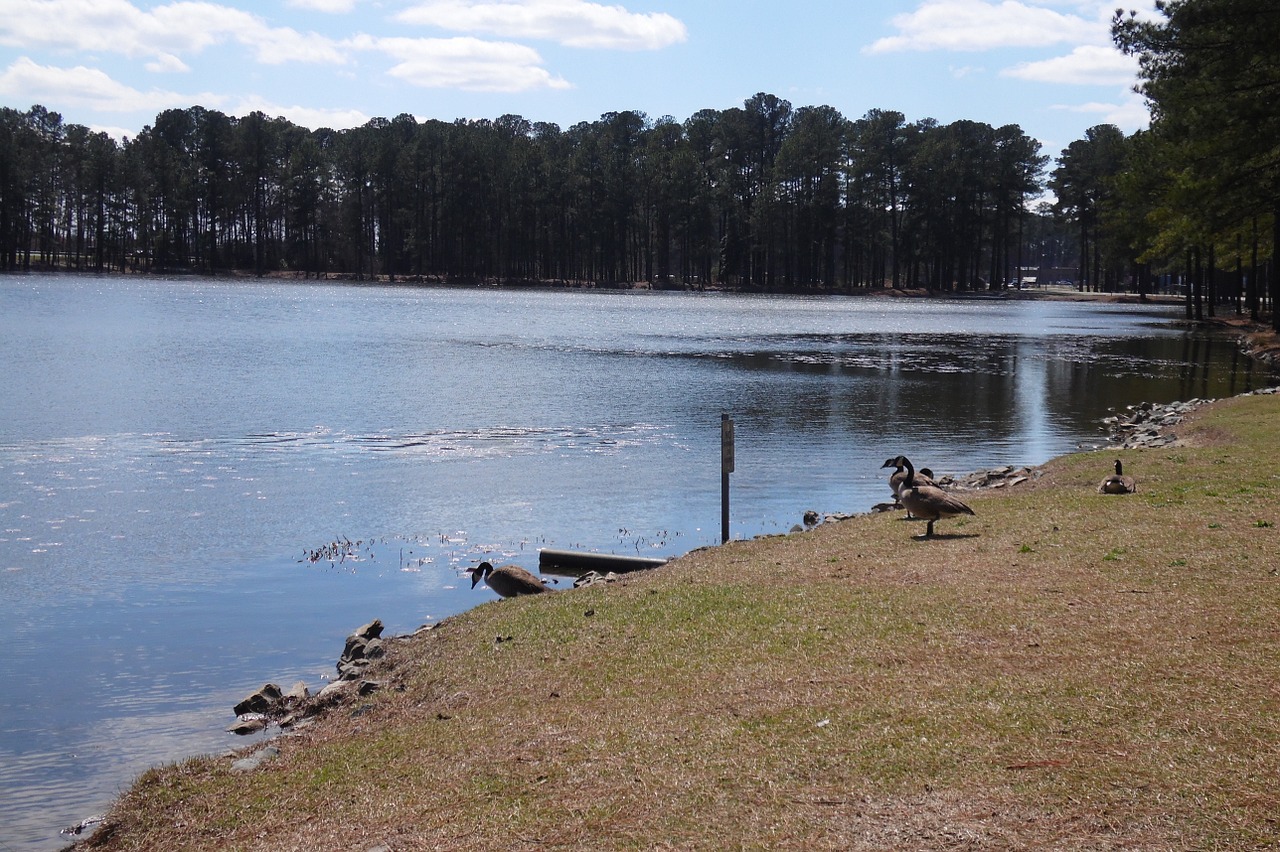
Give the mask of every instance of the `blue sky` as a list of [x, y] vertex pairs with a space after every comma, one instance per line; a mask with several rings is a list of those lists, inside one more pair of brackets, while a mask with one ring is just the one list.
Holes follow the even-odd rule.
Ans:
[[[580, 0], [180, 0], [0, 0], [0, 104], [23, 110], [39, 102], [65, 119], [119, 136], [135, 134], [161, 110], [199, 105], [239, 116], [256, 109], [310, 127], [346, 128], [407, 112], [420, 119], [491, 118], [510, 113], [567, 127], [611, 111], [633, 110], [683, 121], [699, 109], [735, 107], [759, 91], [802, 105], [830, 105], [852, 119], [872, 109], [899, 110], [911, 121], [927, 118], [1019, 125], [1053, 157], [1093, 125], [1112, 122], [1128, 133], [1146, 126], [1147, 112], [1132, 90], [1137, 64], [1111, 47], [1107, 26], [1117, 0], [886, 0], [882, 2], [807, 2], [624, 0], [618, 5]], [[1153, 0], [1120, 4], [1150, 14]]]

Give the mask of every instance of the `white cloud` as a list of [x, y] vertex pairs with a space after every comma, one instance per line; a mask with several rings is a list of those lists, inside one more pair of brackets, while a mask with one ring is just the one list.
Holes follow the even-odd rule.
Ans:
[[0, 17], [0, 44], [31, 49], [42, 47], [122, 54], [131, 58], [172, 56], [200, 51], [225, 42], [237, 42], [257, 49], [257, 60], [269, 64], [290, 61], [342, 64], [346, 58], [333, 41], [317, 34], [269, 26], [262, 18], [232, 7], [206, 2], [173, 2], [144, 11], [127, 0], [4, 0], [5, 14]]
[[507, 38], [551, 40], [571, 47], [604, 49], [647, 50], [659, 49], [688, 39], [687, 29], [681, 21], [666, 13], [633, 13], [618, 5], [607, 6], [582, 0], [515, 0], [511, 2], [476, 2], [472, 0], [426, 0], [396, 15], [398, 21], [468, 33], [485, 33]]
[[357, 0], [286, 0], [286, 5], [293, 8], [330, 14], [340, 14], [352, 11], [356, 5]]
[[298, 105], [281, 106], [258, 97], [250, 97], [241, 100], [226, 111], [230, 114], [242, 117], [254, 111], [259, 111], [270, 117], [284, 117], [294, 124], [312, 129], [326, 127], [338, 130], [343, 130], [365, 125], [372, 117], [359, 110], [349, 109], [327, 109], [306, 107]]
[[390, 75], [417, 86], [429, 88], [456, 88], [470, 91], [515, 92], [539, 89], [570, 89], [570, 84], [561, 77], [555, 76], [542, 67], [542, 59], [536, 51], [524, 45], [502, 42], [489, 42], [471, 38], [431, 39], [391, 38], [377, 38], [361, 35], [350, 41], [352, 47], [380, 51], [400, 61], [388, 71]]
[[115, 81], [102, 71], [82, 66], [63, 68], [39, 65], [27, 57], [20, 57], [0, 74], [0, 95], [8, 100], [44, 104], [51, 108], [84, 107], [103, 112], [159, 111], [175, 107], [185, 107], [198, 101], [212, 105], [219, 99], [207, 94], [198, 97], [154, 89], [149, 92], [143, 92]]
[[865, 48], [864, 52], [873, 54], [908, 51], [950, 50], [955, 51], [979, 51], [1002, 47], [1037, 47], [1057, 43], [1103, 43], [1109, 38], [1105, 19], [1091, 19], [1013, 0], [994, 2], [987, 0], [924, 0], [915, 11], [894, 16], [891, 22], [900, 34], [880, 39]]
[[[271, 117], [282, 116], [299, 125], [310, 128], [328, 127], [341, 130], [364, 125], [371, 117], [358, 109], [318, 109], [298, 105], [281, 106], [256, 96], [246, 97], [229, 106], [225, 97], [209, 93], [194, 95], [158, 90], [143, 92], [115, 81], [101, 70], [84, 67], [62, 68], [42, 66], [23, 56], [0, 73], [0, 98], [19, 103], [41, 103], [52, 109], [85, 108], [101, 112], [128, 113], [132, 112], [155, 113], [172, 108], [185, 109], [196, 103], [240, 117], [258, 110]], [[118, 140], [136, 134], [136, 130], [104, 125], [90, 125], [91, 130], [105, 132]]]
[[333, 40], [315, 33], [301, 33], [290, 28], [247, 28], [235, 34], [235, 39], [241, 43], [256, 49], [258, 62], [269, 65], [277, 65], [289, 62], [340, 65], [347, 64], [348, 56]]
[[1092, 102], [1074, 105], [1056, 105], [1053, 109], [1077, 113], [1098, 115], [1100, 123], [1113, 124], [1128, 133], [1149, 127], [1150, 115], [1143, 97], [1128, 91], [1119, 103]]
[[131, 138], [137, 135], [137, 131], [134, 129], [109, 125], [92, 124], [87, 125], [92, 132], [97, 133], [104, 133], [118, 142], [122, 142], [127, 138]]
[[1139, 66], [1136, 57], [1127, 56], [1113, 48], [1088, 45], [1076, 48], [1068, 55], [1040, 61], [1024, 63], [1001, 71], [1002, 75], [1035, 82], [1093, 85], [1121, 85], [1137, 83]]
[[145, 69], [153, 73], [184, 73], [190, 71], [190, 67], [180, 59], [168, 53], [163, 53], [158, 55], [156, 59], [151, 62], [145, 64]]

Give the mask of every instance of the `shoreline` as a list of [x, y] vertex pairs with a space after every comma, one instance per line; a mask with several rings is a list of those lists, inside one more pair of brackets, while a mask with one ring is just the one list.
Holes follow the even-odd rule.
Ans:
[[[913, 564], [896, 555], [908, 535], [895, 519], [859, 517], [793, 535], [737, 542], [688, 554], [650, 577], [627, 577], [608, 589], [486, 604], [394, 641], [375, 673], [387, 686], [374, 697], [346, 702], [311, 729], [258, 747], [262, 760], [231, 778], [227, 756], [194, 759], [148, 772], [129, 789], [100, 831], [67, 849], [127, 849], [121, 834], [174, 823], [212, 797], [247, 803], [274, 790], [300, 791], [326, 767], [342, 767], [349, 777], [290, 805], [282, 815], [242, 813], [216, 835], [196, 833], [196, 844], [277, 849], [301, 818], [315, 848], [493, 848], [501, 836], [558, 837], [550, 826], [582, 824], [584, 806], [598, 798], [632, 802], [655, 826], [619, 829], [616, 816], [555, 844], [578, 848], [636, 848], [658, 837], [785, 844], [818, 832], [844, 849], [895, 848], [891, 826], [915, 826], [914, 847], [952, 837], [960, 812], [972, 842], [1034, 847], [1070, 839], [1153, 849], [1210, 837], [1210, 845], [1250, 844], [1235, 832], [1269, 824], [1272, 798], [1233, 773], [1228, 757], [1276, 741], [1225, 687], [1256, 663], [1249, 623], [1217, 642], [1171, 642], [1212, 616], [1229, 626], [1240, 602], [1215, 600], [1230, 590], [1243, 601], [1256, 599], [1252, 558], [1191, 557], [1207, 543], [1130, 523], [1122, 512], [1235, 530], [1223, 552], [1270, 547], [1272, 522], [1256, 521], [1246, 543], [1231, 501], [1217, 509], [1218, 482], [1206, 480], [1193, 506], [1168, 502], [1223, 462], [1222, 426], [1214, 422], [1178, 455], [1126, 450], [1144, 484], [1140, 497], [1097, 497], [1093, 453], [1074, 453], [1047, 462], [1045, 480], [975, 502], [979, 518], [910, 547], [950, 554], [945, 563]], [[616, 736], [629, 730], [628, 701], [587, 697], [595, 677], [583, 666], [635, 666], [633, 656], [667, 658], [646, 643], [617, 648], [618, 631], [653, 594], [661, 609], [677, 611], [667, 630], [683, 622], [685, 596], [702, 621], [667, 641], [677, 649], [705, 631], [691, 658], [727, 642], [725, 662], [699, 670], [700, 693], [632, 699], [661, 706], [683, 722], [670, 726], [647, 713], [643, 746], [576, 749], [571, 744], [604, 728]], [[774, 811], [762, 792], [736, 815], [700, 806], [704, 762], [714, 790], [720, 740], [697, 735], [700, 724], [734, 729], [740, 719], [755, 720], [752, 738], [724, 742], [742, 769], [742, 792], [773, 778], [767, 759], [747, 743], [774, 738], [828, 757], [810, 770], [789, 760], [775, 833], [754, 834], [755, 810]], [[886, 721], [921, 731], [889, 742], [920, 755], [894, 772], [904, 772], [905, 792], [858, 772], [827, 788], [840, 759], [880, 766], [876, 752], [826, 736], [826, 729], [874, 743], [901, 691], [906, 700]], [[780, 606], [799, 595], [808, 602], [786, 608], [788, 630], [823, 637], [803, 658], [807, 679], [791, 686], [796, 662], [781, 654], [778, 671], [736, 656], [779, 625], [754, 626], [755, 608]], [[636, 772], [644, 788], [583, 787], [596, 771], [611, 786], [614, 760], [627, 765], [673, 736], [676, 751], [707, 755]], [[403, 815], [418, 790], [434, 818], [321, 813], [322, 802], [337, 806], [373, 777], [388, 785], [371, 799]], [[845, 619], [892, 604], [907, 589], [909, 620], [880, 640]], [[1196, 420], [1215, 402], [1250, 411], [1253, 423], [1274, 423], [1274, 405], [1244, 398], [1278, 393], [1271, 388], [1196, 405]], [[747, 581], [769, 584], [769, 594], [726, 602], [733, 621], [723, 625], [705, 606]], [[1005, 727], [996, 708], [1041, 700], [1027, 682], [1049, 691], [1049, 716], [1014, 714]], [[1202, 741], [1201, 712], [1214, 721], [1212, 754], [1195, 761], [1184, 750]], [[528, 790], [540, 805], [507, 811], [497, 791]], [[665, 774], [694, 796], [689, 813], [668, 795]], [[918, 761], [940, 746], [955, 762], [951, 769]], [[766, 723], [790, 706], [799, 711], [799, 728]], [[1166, 677], [1174, 660], [1211, 680]], [[538, 631], [571, 627], [584, 638], [541, 639]], [[647, 688], [660, 691], [661, 678], [685, 679], [661, 665]], [[836, 818], [853, 820], [859, 842], [838, 833]], [[419, 758], [397, 756], [395, 744], [407, 736]], [[1113, 769], [1153, 794], [1133, 796]], [[957, 812], [946, 804], [953, 793], [977, 809]], [[403, 758], [414, 768], [412, 785], [397, 780]], [[511, 782], [489, 791], [488, 766]], [[752, 672], [746, 688], [720, 665]], [[842, 596], [828, 607], [808, 590]], [[1273, 517], [1261, 504], [1241, 517]], [[845, 641], [870, 667], [846, 658]], [[989, 783], [982, 767], [993, 760], [997, 774]], [[1126, 723], [1113, 716], [1119, 710], [1140, 714]], [[1215, 700], [1188, 700], [1203, 687]], [[1081, 563], [1073, 553], [1107, 553]], [[975, 691], [976, 704], [952, 703]], [[957, 693], [936, 691], [954, 678]], [[957, 750], [948, 738], [976, 741]], [[537, 718], [528, 731], [510, 725]], [[1271, 778], [1262, 766], [1247, 777]]]
[[1166, 294], [1149, 294], [1145, 296], [1127, 292], [1082, 291], [1070, 285], [1047, 285], [1024, 288], [1010, 287], [1001, 290], [979, 289], [933, 289], [922, 287], [894, 287], [888, 284], [837, 288], [796, 286], [772, 289], [728, 284], [663, 283], [643, 280], [610, 282], [572, 279], [515, 279], [429, 275], [396, 276], [330, 272], [275, 271], [262, 274], [241, 270], [148, 269], [95, 271], [58, 268], [36, 269], [27, 270], [3, 270], [1, 276], [53, 275], [170, 278], [206, 278], [215, 280], [262, 281], [305, 283], [335, 283], [376, 286], [413, 286], [451, 288], [538, 289], [549, 291], [573, 291], [577, 290], [728, 293], [738, 294], [960, 299], [979, 301], [996, 301], [1008, 299], [1049, 299], [1124, 303], [1179, 304], [1185, 302], [1185, 296]]
[[[368, 678], [365, 674], [387, 655], [385, 649], [419, 640], [465, 616], [466, 612], [423, 625], [409, 633], [381, 635], [382, 624], [379, 618], [358, 628], [349, 636], [336, 664], [339, 675], [318, 692], [310, 693], [301, 681], [285, 694], [272, 682], [247, 695], [236, 707], [237, 720], [225, 729], [229, 734], [264, 734], [249, 745], [234, 747], [213, 755], [194, 755], [178, 762], [210, 758], [229, 762], [232, 773], [251, 773], [280, 756], [279, 741], [304, 735], [309, 727], [324, 722], [329, 715], [367, 705], [360, 703], [385, 689], [402, 690], [401, 677], [383, 670]], [[1126, 407], [1131, 416], [1106, 418], [1110, 443], [1058, 456], [1036, 466], [975, 471], [969, 474], [939, 479], [945, 490], [973, 494], [1001, 492], [1006, 494], [1024, 484], [1033, 487], [1047, 469], [1057, 466], [1070, 456], [1090, 455], [1111, 450], [1152, 450], [1185, 446], [1171, 429], [1185, 422], [1199, 410], [1216, 403], [1263, 395], [1280, 395], [1280, 386], [1275, 385], [1219, 399], [1196, 399], [1163, 404], [1141, 403]], [[878, 504], [863, 512], [846, 515], [828, 515], [815, 524], [794, 527], [787, 533], [764, 534], [719, 545], [704, 546], [673, 557], [667, 564], [733, 546], [746, 546], [810, 533], [821, 527], [832, 527], [852, 519], [902, 509], [901, 504]], [[88, 817], [59, 833], [73, 839], [61, 852], [79, 852], [93, 848], [98, 827], [110, 821], [111, 812]], [[582, 587], [609, 585], [623, 579], [622, 575], [596, 576]], [[275, 689], [276, 696], [263, 705], [261, 696]]]

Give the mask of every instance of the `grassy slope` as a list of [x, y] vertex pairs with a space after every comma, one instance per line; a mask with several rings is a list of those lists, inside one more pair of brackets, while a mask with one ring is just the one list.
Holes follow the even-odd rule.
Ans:
[[898, 848], [1243, 849], [1280, 845], [1280, 576], [1280, 395], [1217, 402], [1186, 433], [1195, 446], [1118, 453], [1141, 486], [1137, 495], [1117, 497], [1095, 493], [1114, 456], [1083, 453], [1053, 461], [1037, 483], [967, 497], [978, 517], [939, 523], [935, 541], [913, 541], [921, 526], [894, 514], [860, 517], [800, 534], [708, 549], [620, 584], [485, 604], [393, 649], [381, 676], [398, 685], [366, 700], [366, 712], [335, 711], [302, 735], [278, 740], [283, 755], [250, 775], [233, 775], [227, 758], [202, 758], [149, 772], [125, 795], [88, 847], [107, 849], [453, 849]]

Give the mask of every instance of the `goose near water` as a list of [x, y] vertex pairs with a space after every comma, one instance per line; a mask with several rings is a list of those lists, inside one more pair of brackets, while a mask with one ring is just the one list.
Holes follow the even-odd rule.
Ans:
[[1115, 462], [1115, 473], [1105, 478], [1099, 486], [1098, 491], [1105, 494], [1127, 494], [1136, 492], [1136, 482], [1133, 477], [1123, 474], [1122, 461], [1118, 458]]
[[[889, 478], [889, 482], [895, 501], [900, 502], [900, 492], [907, 475], [905, 467], [901, 462], [905, 458], [900, 456], [886, 460], [881, 468], [896, 468]], [[936, 485], [933, 479], [933, 472], [928, 468], [922, 468], [915, 473], [914, 479], [917, 484], [926, 485]], [[913, 515], [908, 511], [907, 519], [913, 519]]]
[[[904, 463], [905, 457], [900, 456], [886, 460], [881, 468], [896, 468], [889, 478], [889, 483], [895, 499], [899, 498], [902, 485], [907, 476]], [[915, 472], [915, 482], [919, 484], [936, 485], [932, 478], [932, 471], [926, 467]]]
[[932, 537], [934, 533], [934, 524], [936, 520], [954, 517], [961, 515], [975, 515], [974, 511], [964, 503], [921, 476], [917, 476], [913, 464], [904, 456], [899, 456], [892, 460], [893, 464], [903, 466], [906, 472], [898, 491], [898, 499], [911, 515], [915, 518], [928, 521], [924, 538]]
[[472, 589], [482, 580], [495, 592], [504, 598], [550, 591], [542, 580], [525, 569], [512, 565], [506, 565], [495, 568], [490, 562], [486, 561], [468, 571], [472, 574]]

